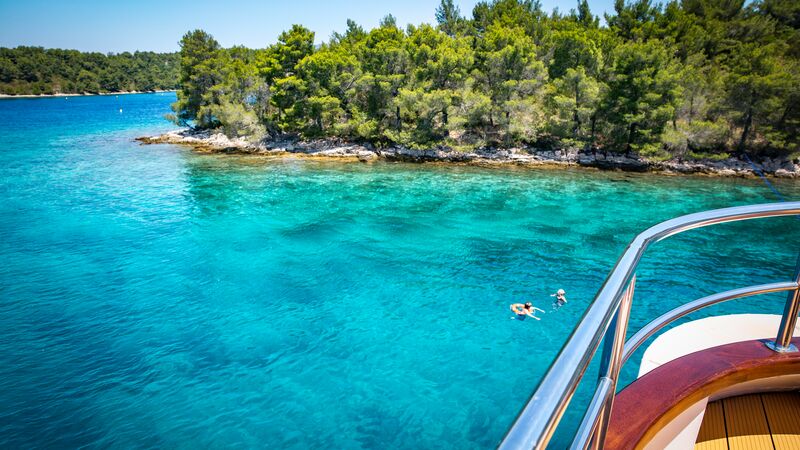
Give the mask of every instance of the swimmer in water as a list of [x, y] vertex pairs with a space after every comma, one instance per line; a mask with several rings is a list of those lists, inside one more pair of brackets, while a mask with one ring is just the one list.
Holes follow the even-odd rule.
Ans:
[[510, 309], [516, 314], [516, 316], [512, 316], [511, 319], [524, 320], [528, 317], [538, 320], [541, 318], [535, 316], [535, 312], [538, 311], [545, 312], [538, 308], [532, 306], [531, 302], [527, 302], [523, 304], [519, 303], [510, 305]]
[[553, 309], [556, 310], [560, 309], [563, 305], [567, 303], [566, 294], [564, 290], [563, 289], [559, 289], [556, 294], [551, 294], [551, 297], [556, 297], [556, 298], [553, 302]]

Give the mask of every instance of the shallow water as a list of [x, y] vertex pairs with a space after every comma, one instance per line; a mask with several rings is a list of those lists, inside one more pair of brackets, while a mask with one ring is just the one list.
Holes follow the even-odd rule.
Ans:
[[[0, 448], [64, 447], [487, 448], [497, 444], [630, 239], [648, 226], [677, 215], [716, 207], [776, 201], [760, 180], [654, 176], [581, 170], [542, 170], [378, 163], [371, 164], [203, 155], [175, 146], [138, 146], [131, 138], [171, 128], [162, 118], [174, 94], [0, 100]], [[785, 218], [725, 225], [682, 235], [656, 245], [643, 260], [631, 323], [633, 330], [678, 303], [733, 287], [789, 279], [794, 266], [800, 221]], [[691, 317], [723, 312], [781, 312], [784, 296], [772, 295], [719, 306]], [[552, 447], [564, 447], [586, 401], [588, 385], [579, 392]], [[547, 310], [540, 321], [511, 321], [508, 303], [527, 299]], [[549, 309], [549, 293], [565, 288], [570, 302], [556, 313]], [[799, 185], [777, 179], [776, 186], [788, 199], [800, 199]], [[636, 372], [636, 360], [624, 368], [626, 381]]]

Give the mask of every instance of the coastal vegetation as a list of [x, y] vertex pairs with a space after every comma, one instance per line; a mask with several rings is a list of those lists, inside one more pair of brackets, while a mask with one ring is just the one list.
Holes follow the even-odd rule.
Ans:
[[478, 3], [467, 18], [451, 0], [442, 0], [436, 11], [437, 24], [400, 27], [390, 14], [375, 28], [368, 31], [352, 21], [317, 47], [312, 30], [296, 24], [281, 34], [277, 42], [265, 48], [222, 48], [212, 36], [201, 30], [190, 31], [181, 39], [179, 91], [171, 120], [200, 129], [221, 129], [227, 136], [254, 140], [289, 135], [303, 139], [332, 138], [384, 147], [393, 145], [415, 148], [447, 147], [455, 149], [526, 147], [551, 149], [569, 147], [639, 155], [655, 159], [682, 158], [721, 158], [745, 152], [760, 155], [786, 156], [797, 150], [800, 119], [800, 4], [793, 0], [674, 0], [663, 5], [644, 0], [616, 0], [614, 13], [605, 16], [605, 25], [591, 12], [586, 0], [579, 0], [575, 10], [546, 13], [536, 0], [496, 0]]
[[179, 60], [178, 53], [126, 52], [117, 54], [85, 53], [76, 50], [46, 49], [39, 47], [21, 47], [14, 48], [0, 48], [0, 94], [19, 95], [40, 95], [57, 94], [168, 90], [177, 88]]

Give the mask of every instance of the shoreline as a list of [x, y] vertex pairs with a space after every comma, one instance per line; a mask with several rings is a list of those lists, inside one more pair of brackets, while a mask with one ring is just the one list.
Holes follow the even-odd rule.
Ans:
[[0, 93], [0, 99], [29, 98], [40, 98], [63, 97], [95, 96], [121, 95], [136, 94], [159, 93], [176, 92], [176, 90], [155, 90], [151, 91], [124, 91], [114, 92], [92, 93], [68, 93], [46, 94], [8, 94]]
[[[720, 176], [725, 177], [758, 177], [749, 162], [733, 157], [721, 161], [704, 160], [678, 160], [654, 161], [636, 156], [587, 151], [572, 147], [555, 150], [544, 150], [532, 148], [480, 149], [464, 152], [441, 148], [419, 150], [397, 147], [378, 149], [371, 146], [332, 139], [323, 139], [304, 141], [292, 138], [271, 138], [256, 142], [250, 142], [240, 138], [232, 139], [219, 132], [206, 130], [198, 131], [185, 129], [154, 136], [143, 136], [135, 139], [143, 145], [156, 144], [170, 144], [186, 146], [203, 153], [274, 156], [285, 156], [367, 162], [379, 160], [424, 163], [452, 163], [484, 166], [509, 165], [536, 167], [576, 167], [634, 172], [647, 172], [665, 174]], [[767, 158], [756, 162], [764, 174], [778, 178], [800, 178], [800, 166], [793, 161]]]

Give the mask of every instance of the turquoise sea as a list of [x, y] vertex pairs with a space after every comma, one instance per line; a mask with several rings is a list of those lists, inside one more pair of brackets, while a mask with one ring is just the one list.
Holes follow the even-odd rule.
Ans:
[[[139, 146], [132, 138], [172, 128], [162, 118], [175, 94], [0, 100], [0, 448], [231, 448], [452, 449], [491, 448], [499, 441], [582, 314], [628, 241], [648, 226], [677, 215], [717, 207], [776, 201], [761, 180], [672, 177], [574, 169], [548, 170], [384, 163], [346, 163], [197, 154], [176, 146]], [[800, 221], [784, 218], [726, 225], [688, 233], [656, 245], [642, 262], [632, 318], [632, 329], [681, 302], [733, 287], [790, 279], [797, 253]], [[692, 316], [741, 311], [781, 312], [784, 295], [773, 295], [724, 305]], [[563, 449], [587, 399], [588, 385], [579, 391], [551, 447]], [[547, 311], [540, 321], [510, 321], [509, 303], [528, 299]], [[550, 292], [565, 288], [570, 302], [558, 312], [550, 311]], [[800, 199], [799, 183], [775, 180], [776, 187], [789, 199]], [[638, 360], [623, 371], [630, 381]]]

